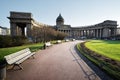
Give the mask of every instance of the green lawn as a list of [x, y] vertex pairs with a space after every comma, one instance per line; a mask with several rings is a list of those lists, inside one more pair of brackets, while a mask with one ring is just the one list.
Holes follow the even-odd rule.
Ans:
[[16, 52], [25, 48], [30, 48], [30, 49], [32, 52], [42, 48], [43, 47], [43, 43], [39, 43], [35, 44], [31, 44], [22, 46], [15, 47], [5, 48], [0, 48], [0, 60], [4, 58], [4, 56], [12, 53]]
[[[77, 46], [78, 52], [79, 50], [82, 55], [83, 55], [96, 65], [100, 67], [98, 68], [100, 68], [108, 74], [113, 78], [115, 79], [113, 80], [120, 80], [120, 68], [116, 66], [112, 65], [108, 63], [103, 60], [98, 59], [100, 58], [95, 58], [92, 56], [86, 53], [85, 52], [80, 45], [81, 44], [77, 44]], [[103, 42], [101, 41], [92, 41], [95, 42]], [[102, 63], [102, 67], [101, 65]], [[116, 41], [116, 43], [117, 43], [117, 42]]]
[[92, 40], [90, 41], [85, 43], [85, 46], [94, 51], [100, 54], [115, 60], [120, 61], [120, 41], [116, 41], [104, 40]]

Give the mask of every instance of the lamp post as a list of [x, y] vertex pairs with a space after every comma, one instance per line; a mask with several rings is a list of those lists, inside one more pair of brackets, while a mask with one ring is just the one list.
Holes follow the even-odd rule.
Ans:
[[44, 39], [44, 42], [43, 40], [44, 46], [43, 46], [45, 50], [46, 48], [45, 41], [46, 43], [45, 39], [45, 35], [46, 37], [45, 32], [45, 28], [46, 26], [44, 24], [43, 31], [44, 37], [43, 35]]

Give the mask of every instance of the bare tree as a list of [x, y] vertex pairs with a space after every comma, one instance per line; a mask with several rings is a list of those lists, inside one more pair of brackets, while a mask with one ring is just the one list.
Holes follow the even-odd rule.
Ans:
[[51, 27], [45, 26], [42, 27], [34, 27], [32, 31], [32, 34], [34, 42], [46, 42], [51, 40], [64, 39], [64, 37], [68, 36], [64, 33], [57, 31]]

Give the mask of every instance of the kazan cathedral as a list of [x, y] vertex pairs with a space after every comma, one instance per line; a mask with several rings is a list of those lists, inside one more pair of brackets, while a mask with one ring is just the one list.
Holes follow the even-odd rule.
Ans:
[[68, 35], [67, 38], [73, 38], [77, 39], [86, 38], [91, 38], [100, 39], [109, 38], [115, 36], [117, 31], [116, 32], [117, 29], [117, 25], [118, 27], [117, 22], [118, 21], [107, 20], [101, 23], [95, 24], [96, 25], [85, 26], [75, 27], [71, 27], [71, 25], [68, 25], [64, 24], [64, 19], [61, 15], [60, 13], [56, 20], [56, 25], [53, 27], [58, 31], [60, 31], [66, 33]]
[[[56, 20], [56, 25], [54, 26], [52, 26], [40, 23], [33, 19], [32, 14], [32, 13], [21, 12], [17, 12], [11, 11], [10, 13], [10, 17], [7, 18], [10, 20], [10, 25], [11, 35], [14, 36], [20, 36], [18, 35], [22, 36], [20, 35], [25, 36], [25, 34], [28, 38], [32, 38], [33, 36], [32, 37], [32, 32], [33, 28], [37, 28], [35, 27], [41, 28], [45, 26], [52, 27], [53, 27], [58, 31], [60, 31], [66, 33], [68, 36], [65, 38], [73, 38], [78, 39], [89, 38], [87, 39], [91, 38], [100, 39], [112, 38], [117, 37], [117, 34], [119, 39], [120, 39], [120, 28], [119, 28], [117, 28], [118, 24], [117, 26], [117, 21], [107, 20], [103, 22], [93, 25], [88, 26], [72, 27], [70, 26], [72, 25], [68, 25], [64, 24], [64, 19], [61, 15], [60, 13]], [[118, 33], [118, 29], [119, 29], [119, 36]]]

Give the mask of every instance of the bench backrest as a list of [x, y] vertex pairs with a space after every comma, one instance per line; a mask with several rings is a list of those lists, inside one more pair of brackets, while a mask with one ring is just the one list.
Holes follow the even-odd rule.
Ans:
[[59, 43], [61, 43], [61, 40], [56, 41]]
[[64, 41], [68, 42], [70, 40], [67, 39]]
[[62, 41], [61, 40], [57, 40], [57, 43], [61, 43]]
[[48, 42], [44, 44], [47, 46], [51, 46], [51, 44], [52, 43]]
[[27, 49], [24, 49], [20, 51], [14, 53], [6, 56], [4, 57], [6, 60], [8, 64], [12, 64], [24, 57], [31, 53], [30, 49], [29, 48], [25, 48]]

